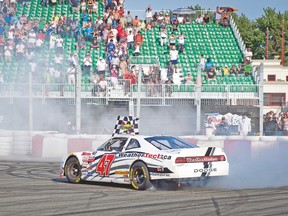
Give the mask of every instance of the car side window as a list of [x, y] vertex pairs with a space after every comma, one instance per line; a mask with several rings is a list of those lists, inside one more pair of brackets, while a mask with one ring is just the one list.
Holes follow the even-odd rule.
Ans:
[[138, 141], [138, 140], [132, 138], [132, 140], [131, 138], [126, 148], [126, 150], [137, 148], [140, 148], [141, 146], [139, 142]]

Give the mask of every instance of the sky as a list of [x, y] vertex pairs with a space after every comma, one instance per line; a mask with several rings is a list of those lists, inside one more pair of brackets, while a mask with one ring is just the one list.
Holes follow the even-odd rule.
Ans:
[[275, 10], [283, 12], [288, 9], [288, 0], [125, 0], [125, 10], [145, 10], [150, 3], [152, 10], [170, 9], [172, 10], [181, 7], [194, 6], [198, 4], [203, 8], [208, 9], [214, 9], [218, 6], [223, 6], [234, 7], [238, 9], [237, 14], [241, 15], [242, 13], [250, 19], [253, 20], [262, 16], [263, 14], [263, 8], [271, 7], [277, 9]]

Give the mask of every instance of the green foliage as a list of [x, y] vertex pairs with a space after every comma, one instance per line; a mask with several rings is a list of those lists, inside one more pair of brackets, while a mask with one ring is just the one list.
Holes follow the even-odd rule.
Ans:
[[[282, 20], [284, 20], [285, 26], [285, 33], [286, 31], [285, 39], [286, 42], [288, 39], [288, 12], [286, 11], [283, 13], [278, 12], [273, 8], [267, 7], [269, 8], [263, 9], [263, 15], [254, 21], [249, 20], [245, 15], [241, 14], [241, 16], [237, 16], [236, 14], [233, 14], [233, 17], [243, 39], [246, 46], [251, 48], [254, 56], [254, 58], [264, 58], [266, 51], [266, 33], [268, 28], [269, 42], [269, 55], [281, 55], [282, 25]], [[288, 56], [288, 50], [285, 46], [285, 56]]]

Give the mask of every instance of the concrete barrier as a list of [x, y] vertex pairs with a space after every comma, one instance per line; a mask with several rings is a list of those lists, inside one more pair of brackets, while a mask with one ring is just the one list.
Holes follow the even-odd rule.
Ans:
[[[0, 130], [0, 156], [19, 155], [31, 155], [36, 158], [61, 158], [73, 152], [88, 150], [95, 150], [112, 136], [110, 135], [72, 135], [60, 134], [56, 132], [34, 132], [32, 138], [32, 144], [30, 144], [30, 140], [29, 133], [24, 131], [8, 131]], [[234, 160], [252, 160], [265, 159], [269, 157], [269, 155], [275, 158], [279, 157], [286, 158], [288, 154], [288, 137], [279, 137], [249, 136], [245, 137], [239, 136], [209, 136], [211, 137], [203, 136], [183, 136], [182, 138], [187, 141], [202, 147], [222, 147], [225, 151], [228, 157]]]
[[28, 155], [31, 151], [32, 145], [31, 147], [30, 133], [27, 131], [13, 131], [13, 149], [12, 153], [16, 155]]

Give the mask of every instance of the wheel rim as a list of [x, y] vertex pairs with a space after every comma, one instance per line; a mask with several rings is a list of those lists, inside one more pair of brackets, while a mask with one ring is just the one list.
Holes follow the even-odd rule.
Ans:
[[69, 172], [70, 176], [75, 178], [79, 176], [80, 174], [80, 166], [76, 163], [72, 163], [69, 168]]
[[133, 179], [136, 184], [139, 185], [140, 185], [144, 182], [145, 178], [144, 173], [141, 167], [137, 167], [134, 171]]

